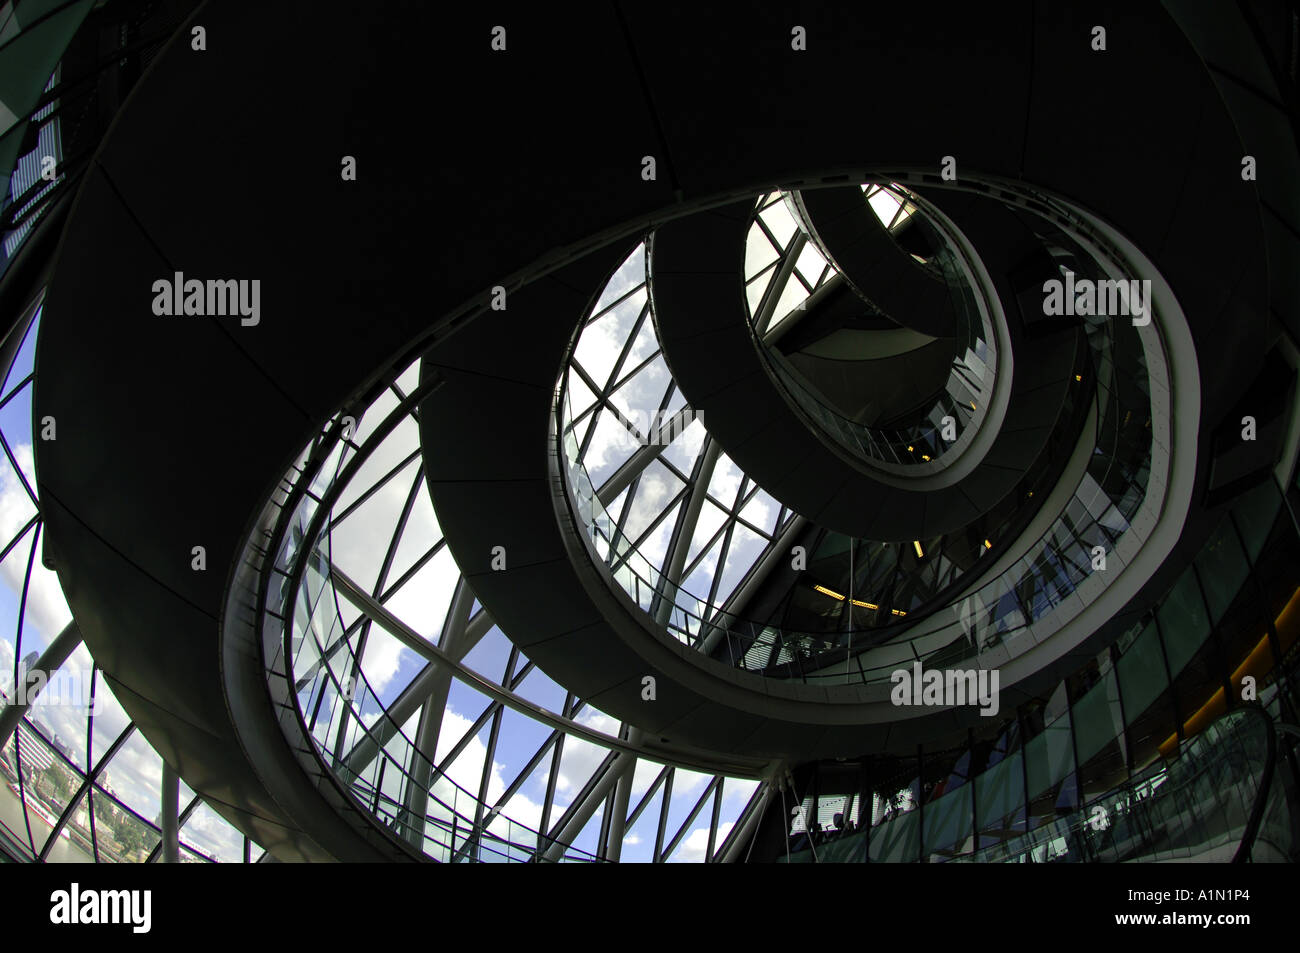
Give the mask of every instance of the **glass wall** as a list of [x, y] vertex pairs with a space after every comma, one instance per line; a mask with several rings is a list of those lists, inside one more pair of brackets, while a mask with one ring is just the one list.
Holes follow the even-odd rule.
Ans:
[[[1042, 698], [1032, 699], [987, 729], [973, 729], [968, 744], [956, 750], [921, 750], [915, 759], [873, 762], [871, 796], [875, 806], [865, 831], [848, 824], [812, 832], [791, 828], [791, 860], [851, 858], [851, 843], [863, 842], [870, 861], [938, 862], [993, 852], [1000, 845], [1033, 843], [1019, 858], [1043, 862], [1079, 856], [1080, 822], [1098, 804], [1109, 804], [1119, 792], [1136, 799], [1134, 784], [1158, 785], [1189, 748], [1181, 743], [1200, 736], [1227, 712], [1257, 700], [1273, 717], [1295, 722], [1294, 662], [1300, 630], [1300, 543], [1293, 516], [1278, 487], [1268, 480], [1245, 493], [1224, 513], [1199, 554], [1155, 605], [1116, 640]], [[1210, 775], [1188, 769], [1186, 784], [1205, 786]], [[817, 800], [840, 793], [821, 784], [809, 809], [817, 811]]]

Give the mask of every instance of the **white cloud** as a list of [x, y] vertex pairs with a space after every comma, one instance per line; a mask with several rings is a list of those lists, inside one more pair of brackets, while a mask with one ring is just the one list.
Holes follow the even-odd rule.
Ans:
[[[709, 832], [708, 827], [695, 828], [681, 843], [671, 859], [680, 862], [702, 862], [706, 860]], [[719, 824], [714, 846], [715, 852], [725, 840], [733, 825], [733, 821]]]

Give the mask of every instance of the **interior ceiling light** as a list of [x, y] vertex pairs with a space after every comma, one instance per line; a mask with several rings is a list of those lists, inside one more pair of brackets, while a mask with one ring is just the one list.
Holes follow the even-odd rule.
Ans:
[[[814, 584], [813, 589], [838, 601], [845, 601], [846, 596], [819, 584]], [[864, 608], [875, 611], [879, 611], [880, 607], [876, 604], [871, 603], [855, 599], [850, 600], [853, 606]], [[900, 617], [905, 616], [906, 612], [902, 610], [893, 609], [889, 610], [892, 615]]]

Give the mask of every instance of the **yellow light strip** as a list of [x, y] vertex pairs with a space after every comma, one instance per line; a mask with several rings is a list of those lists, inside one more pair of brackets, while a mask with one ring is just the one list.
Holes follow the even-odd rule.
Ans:
[[924, 558], [924, 552], [921, 545], [919, 541], [914, 541], [914, 548], [918, 558]]
[[[839, 601], [843, 601], [847, 598], [843, 595], [819, 584], [814, 584], [813, 589]], [[849, 601], [855, 606], [875, 611], [879, 611], [880, 607], [876, 604], [855, 599]], [[893, 609], [889, 610], [892, 615], [901, 617], [906, 615], [905, 611]]]

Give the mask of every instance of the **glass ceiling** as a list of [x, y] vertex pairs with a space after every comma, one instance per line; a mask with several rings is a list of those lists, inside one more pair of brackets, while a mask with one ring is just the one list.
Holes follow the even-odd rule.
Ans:
[[[616, 739], [625, 726], [562, 689], [519, 651], [476, 603], [456, 596], [463, 580], [441, 534], [424, 479], [417, 427], [419, 361], [395, 378], [360, 417], [351, 440], [336, 446], [311, 487], [308, 515], [321, 505], [330, 507], [315, 553], [320, 571], [309, 572], [296, 613], [293, 666], [299, 702], [320, 756], [349, 783], [354, 798], [396, 831], [411, 840], [410, 805], [421, 763], [432, 779], [414, 844], [435, 859], [521, 860], [546, 851], [540, 831], [555, 836], [571, 811], [587, 818], [577, 835], [566, 840], [570, 854], [610, 855], [609, 800], [592, 803], [582, 793], [610, 755], [608, 747], [551, 727], [452, 677], [441, 694], [432, 688], [433, 662], [374, 620], [382, 610], [483, 678], [581, 727]], [[759, 785], [754, 781], [711, 775], [641, 759], [635, 765], [620, 857], [626, 861], [702, 861], [709, 846], [716, 852]], [[669, 506], [695, 455], [685, 439], [647, 467], [622, 495], [629, 520], [641, 520], [644, 539], [659, 531], [658, 508]], [[655, 391], [657, 347], [623, 348], [611, 358], [599, 339], [583, 348], [593, 372], [636, 398]], [[717, 502], [767, 526], [771, 519], [755, 512], [754, 492], [744, 493], [743, 479], [720, 474]], [[636, 281], [610, 298], [607, 319], [625, 334], [638, 325]], [[588, 430], [596, 464], [611, 470], [623, 462], [623, 447], [595, 436], [606, 424], [599, 421]], [[613, 407], [631, 408], [628, 397], [592, 396], [588, 423], [603, 414], [617, 423]], [[352, 480], [332, 489], [333, 477], [368, 451]], [[344, 577], [369, 596], [363, 600], [327, 583]], [[738, 533], [727, 552], [734, 564], [746, 551]], [[478, 825], [484, 834], [466, 848], [466, 832]], [[357, 687], [351, 698], [339, 690], [352, 679]]]

